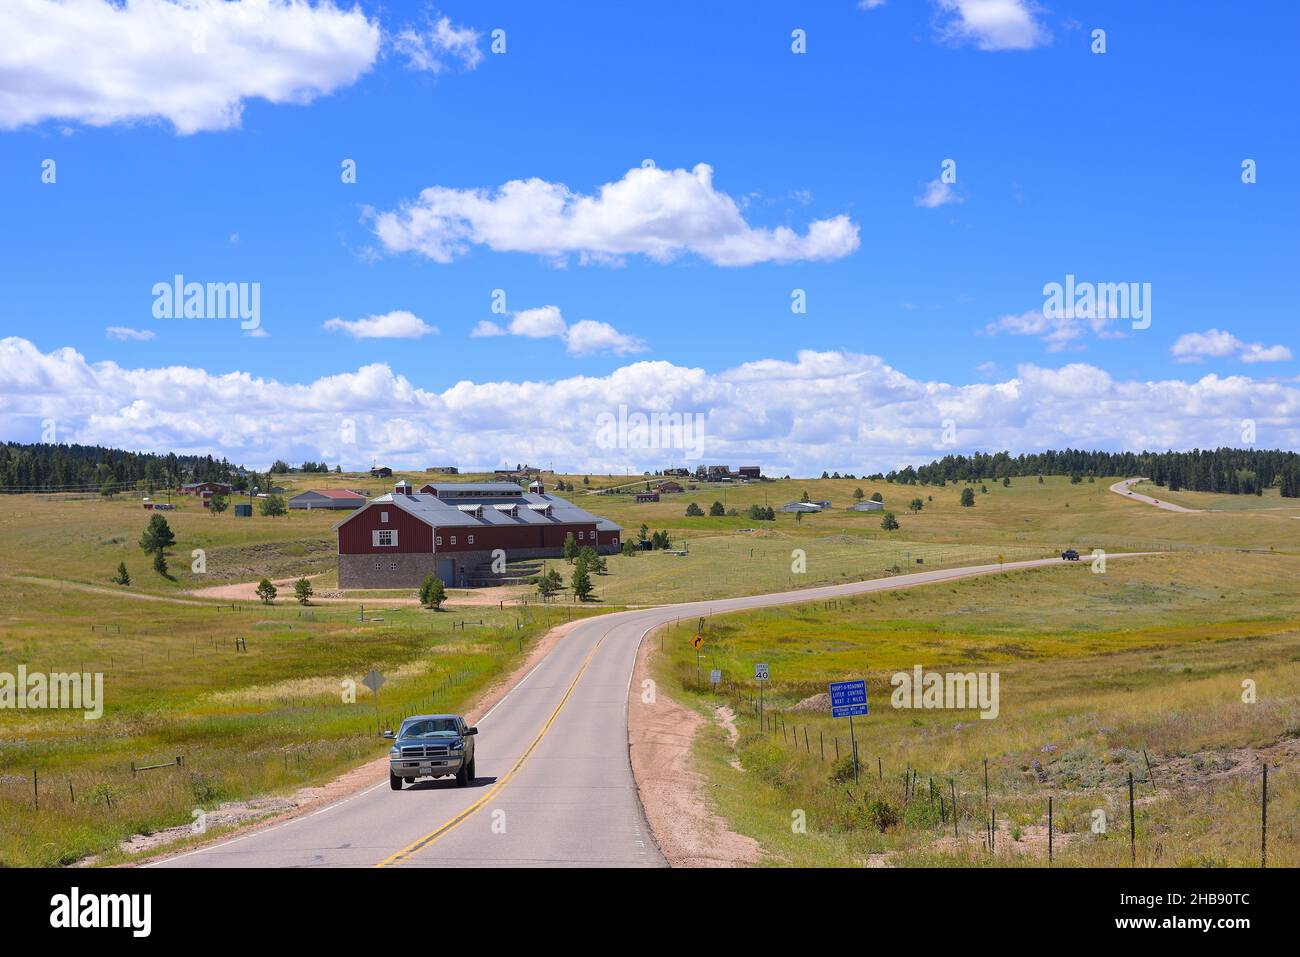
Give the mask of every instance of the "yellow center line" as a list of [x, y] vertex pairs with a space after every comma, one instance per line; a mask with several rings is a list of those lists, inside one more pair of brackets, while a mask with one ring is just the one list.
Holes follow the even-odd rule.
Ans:
[[604, 632], [583, 661], [578, 671], [559, 702], [535, 738], [506, 774], [499, 780], [481, 797], [454, 817], [437, 828], [381, 861], [374, 867], [384, 867], [401, 862], [433, 843], [462, 823], [492, 799], [511, 779], [547, 734], [587, 668], [614, 625]]

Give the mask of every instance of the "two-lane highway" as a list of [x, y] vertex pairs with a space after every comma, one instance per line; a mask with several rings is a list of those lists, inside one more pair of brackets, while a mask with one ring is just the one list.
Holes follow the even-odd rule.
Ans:
[[629, 756], [627, 716], [630, 684], [637, 648], [646, 633], [675, 619], [908, 587], [1062, 563], [1056, 558], [939, 570], [765, 595], [663, 606], [612, 614], [579, 622], [480, 722], [476, 748], [477, 781], [470, 787], [457, 787], [452, 779], [427, 781], [392, 792], [385, 777], [371, 787], [320, 810], [155, 862], [154, 867], [497, 866], [664, 866], [639, 802]]

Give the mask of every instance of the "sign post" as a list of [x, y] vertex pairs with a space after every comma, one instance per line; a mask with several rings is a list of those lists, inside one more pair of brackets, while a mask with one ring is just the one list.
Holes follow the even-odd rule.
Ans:
[[704, 640], [701, 634], [698, 633], [693, 637], [691, 642], [695, 651], [697, 670], [697, 687], [701, 687], [700, 668], [700, 650], [704, 644]]
[[379, 689], [385, 682], [385, 678], [374, 668], [363, 678], [363, 684], [372, 690], [374, 697], [377, 721], [379, 717]]
[[763, 727], [763, 688], [764, 684], [769, 678], [769, 667], [767, 663], [756, 663], [754, 667], [754, 676], [759, 684], [759, 712], [760, 732]]
[[859, 766], [853, 721], [853, 716], [864, 716], [869, 714], [865, 684], [865, 679], [829, 683], [829, 694], [833, 718], [847, 717], [849, 721], [850, 738], [853, 761], [855, 786], [859, 780]]

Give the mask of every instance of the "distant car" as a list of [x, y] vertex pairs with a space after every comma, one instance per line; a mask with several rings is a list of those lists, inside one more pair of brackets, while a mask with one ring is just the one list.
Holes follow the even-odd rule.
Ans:
[[1079, 553], [1073, 549], [1067, 549], [1061, 553], [1061, 559], [1068, 561], [1078, 561], [1080, 557]]
[[386, 732], [385, 736], [395, 741], [390, 751], [390, 786], [392, 790], [401, 790], [404, 783], [412, 783], [418, 778], [454, 775], [458, 786], [466, 786], [475, 779], [475, 748], [474, 737], [478, 732], [476, 727], [469, 727], [462, 716], [451, 714], [409, 716], [402, 723], [397, 733]]

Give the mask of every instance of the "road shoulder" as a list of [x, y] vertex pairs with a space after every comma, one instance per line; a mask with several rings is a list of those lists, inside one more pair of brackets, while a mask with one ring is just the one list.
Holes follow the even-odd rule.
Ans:
[[757, 841], [733, 831], [711, 806], [704, 777], [697, 768], [692, 749], [696, 735], [706, 719], [694, 711], [679, 704], [656, 689], [652, 704], [643, 701], [644, 682], [651, 678], [650, 660], [656, 647], [652, 632], [641, 639], [628, 696], [628, 729], [631, 764], [641, 804], [659, 849], [671, 867], [735, 867], [755, 865], [764, 857]]

